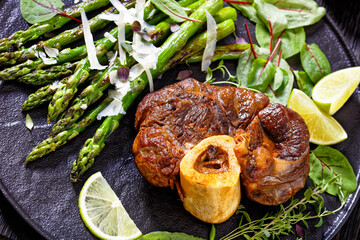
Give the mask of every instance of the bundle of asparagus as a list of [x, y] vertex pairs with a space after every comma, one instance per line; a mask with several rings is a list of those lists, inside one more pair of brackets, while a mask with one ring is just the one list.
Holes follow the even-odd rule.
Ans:
[[[124, 67], [129, 68], [135, 65], [136, 61], [130, 54], [126, 52], [126, 65], [120, 57], [115, 58], [107, 68], [102, 71], [91, 69], [90, 60], [86, 53], [86, 45], [73, 48], [61, 49], [67, 45], [78, 40], [84, 35], [84, 29], [82, 25], [75, 28], [65, 31], [54, 37], [30, 47], [13, 52], [4, 52], [0, 54], [0, 66], [8, 66], [0, 72], [0, 80], [6, 81], [15, 80], [23, 83], [42, 86], [37, 91], [29, 96], [22, 106], [23, 111], [32, 109], [44, 103], [49, 102], [48, 113], [48, 121], [57, 120], [52, 129], [48, 138], [34, 148], [25, 161], [31, 162], [55, 150], [87, 129], [96, 119], [99, 114], [114, 100], [110, 95], [106, 97], [108, 88], [111, 87], [110, 76], [112, 72]], [[223, 0], [200, 0], [196, 1], [188, 0], [178, 0], [179, 4], [187, 9], [191, 14], [186, 21], [182, 23], [177, 31], [172, 32], [171, 27], [174, 23], [173, 18], [162, 12], [150, 3], [144, 8], [144, 21], [156, 27], [147, 34], [149, 42], [160, 47], [156, 68], [150, 68], [151, 77], [155, 78], [180, 63], [191, 62], [201, 62], [203, 51], [206, 45], [208, 33], [202, 30], [207, 19], [206, 10], [213, 16], [217, 24], [216, 40], [221, 40], [235, 31], [236, 10], [230, 7], [223, 7]], [[124, 114], [139, 95], [149, 85], [149, 73], [144, 72], [130, 82], [130, 87], [122, 99], [123, 112], [113, 116], [107, 116], [92, 138], [87, 140], [73, 164], [71, 172], [71, 179], [76, 182], [94, 162], [95, 157], [100, 154], [105, 145], [107, 137], [117, 129]], [[49, 31], [62, 27], [69, 19], [59, 15], [45, 22], [33, 25], [28, 30], [16, 32], [9, 39], [0, 39], [0, 52], [5, 51], [13, 45], [22, 46], [26, 41], [35, 39]], [[100, 63], [108, 63], [107, 55], [114, 49], [118, 51], [119, 47], [112, 38], [118, 39], [120, 29], [116, 27], [110, 31], [110, 35], [95, 42], [96, 50], [96, 55]], [[230, 44], [216, 47], [212, 60], [237, 58], [249, 45]], [[80, 7], [87, 11], [91, 11], [107, 5], [110, 1], [100, 0], [91, 0], [82, 3], [66, 11], [70, 16], [79, 16]], [[94, 32], [104, 28], [110, 21], [104, 19], [103, 15], [116, 16], [107, 13], [116, 13], [117, 9], [111, 7], [101, 14], [96, 16], [89, 21], [90, 29]], [[44, 51], [44, 46], [61, 50], [54, 61], [50, 64], [46, 64], [43, 59], [37, 57], [37, 51]], [[135, 25], [125, 24], [125, 35], [128, 42], [122, 46], [131, 48], [129, 42], [134, 36]], [[134, 8], [134, 1], [123, 5], [128, 9]], [[83, 90], [78, 94], [80, 84]], [[86, 110], [91, 106], [96, 104], [90, 110]], [[117, 1], [111, 0], [112, 4]]]

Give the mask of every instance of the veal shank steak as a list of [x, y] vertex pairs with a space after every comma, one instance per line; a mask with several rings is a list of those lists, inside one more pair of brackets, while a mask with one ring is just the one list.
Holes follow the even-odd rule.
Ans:
[[[234, 87], [222, 87], [199, 82], [193, 79], [187, 79], [163, 88], [145, 96], [138, 106], [135, 118], [135, 126], [139, 131], [133, 145], [133, 151], [137, 167], [148, 182], [159, 187], [173, 187], [178, 180], [180, 162], [186, 152], [205, 138], [216, 135], [230, 135], [237, 141], [237, 156], [242, 167], [242, 180], [248, 196], [252, 199], [264, 204], [279, 204], [290, 197], [303, 186], [308, 173], [309, 143], [309, 136], [307, 128], [301, 117], [291, 110], [279, 104], [270, 104], [267, 96], [261, 93], [255, 93], [248, 90]], [[288, 164], [296, 163], [290, 168]], [[283, 188], [289, 187], [290, 191]]]

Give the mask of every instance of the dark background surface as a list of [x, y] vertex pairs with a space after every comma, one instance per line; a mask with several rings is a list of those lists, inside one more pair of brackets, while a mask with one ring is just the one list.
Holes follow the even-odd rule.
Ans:
[[[345, 0], [339, 1], [327, 0], [322, 3], [327, 9], [329, 14], [335, 21], [337, 25], [341, 30], [345, 37], [346, 43], [354, 53], [360, 63], [360, 45], [358, 42], [360, 39], [360, 4], [355, 1]], [[0, 193], [0, 235], [14, 240], [19, 239], [42, 239], [40, 235], [29, 226], [17, 213], [4, 197]], [[351, 215], [334, 239], [360, 239], [359, 228], [360, 230], [360, 212], [359, 208], [360, 204], [359, 202]], [[310, 235], [307, 239], [311, 239]]]

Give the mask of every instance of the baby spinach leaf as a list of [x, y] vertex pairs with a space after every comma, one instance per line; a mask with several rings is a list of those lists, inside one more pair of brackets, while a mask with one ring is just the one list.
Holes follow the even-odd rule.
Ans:
[[287, 60], [281, 59], [280, 61], [279, 68], [286, 71], [288, 75], [288, 80], [286, 85], [284, 89], [281, 93], [275, 94], [270, 88], [266, 89], [265, 94], [269, 97], [271, 102], [275, 103], [279, 103], [284, 105], [286, 106], [290, 95], [293, 88], [294, 78], [294, 76], [290, 68], [290, 67], [286, 61]]
[[300, 58], [302, 66], [305, 71], [308, 75], [312, 82], [315, 84], [322, 78], [331, 73], [331, 68], [329, 63], [325, 55], [316, 44], [309, 44], [305, 43], [302, 48], [300, 52]]
[[[253, 22], [257, 23], [261, 23], [261, 21], [257, 15], [257, 12], [253, 5], [249, 4], [237, 4], [232, 3], [231, 5], [242, 13], [242, 15], [246, 17]], [[246, 0], [243, 2], [248, 2], [252, 3], [255, 1], [253, 0]]]
[[335, 149], [328, 146], [319, 146], [311, 152], [310, 157], [310, 171], [309, 176], [310, 178], [316, 186], [324, 187], [327, 182], [331, 179], [339, 175], [339, 181], [331, 184], [326, 190], [326, 192], [332, 195], [337, 196], [342, 200], [343, 198], [342, 194], [344, 194], [344, 199], [348, 198], [348, 195], [352, 193], [356, 190], [357, 184], [355, 175], [353, 170], [350, 164], [347, 159], [342, 153]]
[[20, 0], [20, 7], [21, 13], [24, 19], [28, 22], [32, 24], [45, 21], [50, 19], [56, 15], [62, 12], [62, 8], [65, 4], [60, 0]]
[[262, 92], [264, 92], [268, 86], [271, 81], [274, 77], [276, 69], [275, 65], [271, 63], [272, 62], [261, 58], [258, 58], [254, 60], [252, 64], [252, 68], [248, 76], [247, 84], [249, 88], [257, 89], [258, 90]]
[[324, 7], [319, 7], [315, 1], [311, 0], [281, 0], [283, 1], [275, 0], [265, 0], [268, 4], [272, 4], [278, 8], [276, 14], [280, 14], [284, 16], [287, 20], [287, 24], [289, 29], [298, 28], [298, 27], [307, 26], [313, 24], [317, 22], [325, 15], [326, 11]]
[[246, 49], [248, 50], [243, 51], [239, 57], [238, 64], [236, 69], [236, 73], [238, 82], [240, 82], [241, 87], [248, 87], [247, 84], [247, 79], [252, 67], [252, 64], [255, 59], [251, 51], [251, 49]]
[[310, 97], [312, 96], [312, 90], [314, 86], [314, 85], [306, 73], [307, 72], [301, 71], [293, 71], [294, 74], [296, 79], [298, 88], [301, 90]]
[[160, 231], [155, 231], [157, 232], [152, 232], [142, 236], [137, 240], [170, 240], [168, 239], [175, 240], [205, 240], [202, 238], [194, 237], [194, 236], [183, 233], [178, 232], [170, 233], [172, 232]]
[[257, 12], [258, 16], [261, 20], [267, 27], [270, 32], [273, 32], [274, 35], [279, 34], [288, 27], [286, 16], [283, 14], [281, 12], [277, 7], [262, 0], [255, 0], [254, 2], [254, 6]]
[[[250, 48], [244, 51], [243, 51], [239, 58], [238, 63], [236, 70], [236, 74], [238, 82], [240, 83], [241, 87], [249, 87], [247, 82], [248, 78], [248, 76], [252, 68], [252, 64], [255, 59], [255, 58], [252, 53]], [[255, 45], [254, 44], [254, 48], [258, 57], [260, 57], [266, 59], [268, 58], [270, 54], [268, 49], [262, 48], [260, 48]]]
[[[151, 0], [152, 3], [161, 11], [168, 15], [173, 21], [178, 22], [183, 22], [187, 19], [179, 17], [180, 16], [186, 17], [187, 17], [187, 14], [185, 10], [179, 3], [174, 0]], [[175, 14], [180, 15], [178, 16], [175, 15]]]
[[[280, 34], [277, 34], [273, 37], [272, 42], [273, 45], [272, 48], [273, 49], [278, 38], [282, 38], [281, 43], [279, 48], [283, 50], [282, 54], [282, 58], [286, 59], [300, 52], [305, 41], [306, 35], [305, 37], [305, 32], [303, 27], [299, 27], [299, 28], [283, 30]], [[260, 46], [266, 48], [270, 48], [271, 34], [267, 28], [264, 24], [260, 23], [261, 24], [256, 24], [256, 39]]]
[[279, 67], [277, 67], [276, 70], [274, 77], [274, 79], [270, 84], [270, 86], [275, 95], [282, 93], [288, 83], [289, 79], [289, 74], [286, 70], [282, 69]]

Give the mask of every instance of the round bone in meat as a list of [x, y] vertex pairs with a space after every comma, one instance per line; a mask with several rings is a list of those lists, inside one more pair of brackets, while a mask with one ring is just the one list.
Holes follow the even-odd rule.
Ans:
[[200, 143], [195, 146], [185, 155], [180, 164], [180, 181], [184, 196], [183, 204], [185, 209], [197, 218], [205, 222], [212, 223], [220, 223], [225, 221], [235, 213], [240, 203], [241, 196], [240, 187], [240, 166], [234, 152], [235, 142], [232, 137], [225, 135], [219, 135], [204, 139]]

